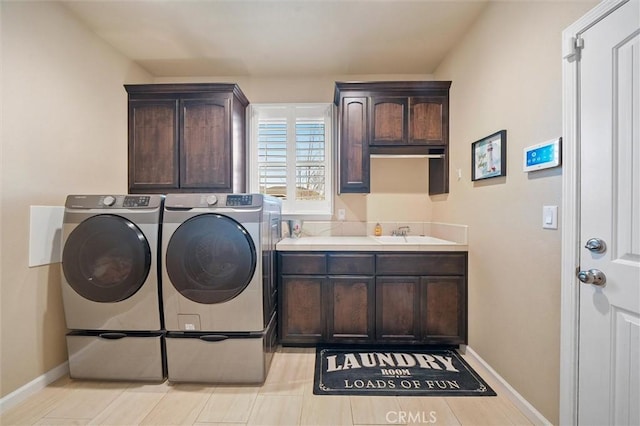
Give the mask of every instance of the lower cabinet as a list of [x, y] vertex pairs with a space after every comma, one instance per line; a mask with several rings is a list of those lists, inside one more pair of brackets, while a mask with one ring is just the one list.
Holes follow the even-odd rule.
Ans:
[[376, 340], [404, 342], [420, 340], [420, 277], [376, 277]]
[[466, 343], [467, 338], [466, 321], [466, 279], [462, 277], [376, 277], [376, 340], [400, 343], [416, 341], [437, 344]]
[[324, 303], [326, 315], [326, 341], [360, 342], [362, 343], [373, 342], [374, 338], [375, 311], [373, 303], [375, 295], [374, 277], [347, 276], [329, 277], [326, 283]]
[[424, 313], [421, 318], [421, 339], [430, 343], [440, 343], [444, 344], [452, 341], [467, 344], [467, 301], [466, 288], [467, 282], [466, 277], [421, 277], [421, 309]]
[[387, 253], [326, 252], [279, 252], [279, 336], [281, 344], [354, 343], [426, 344], [454, 345], [467, 343], [467, 252]]
[[278, 322], [280, 331], [279, 335], [282, 341], [288, 341], [300, 343], [316, 343], [324, 340], [326, 334], [324, 305], [322, 296], [325, 279], [324, 277], [303, 276], [282, 276], [281, 281], [281, 287], [279, 293], [281, 297], [279, 317]]

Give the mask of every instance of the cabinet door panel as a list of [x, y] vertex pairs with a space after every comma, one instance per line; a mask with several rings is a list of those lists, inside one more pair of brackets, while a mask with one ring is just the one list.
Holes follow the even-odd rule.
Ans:
[[445, 147], [443, 158], [430, 158], [428, 170], [429, 176], [429, 189], [428, 191], [429, 195], [437, 195], [447, 193], [449, 192], [449, 170], [448, 151], [448, 147]]
[[328, 253], [327, 260], [328, 274], [333, 275], [373, 275], [375, 272], [375, 258], [373, 254], [341, 253]]
[[370, 181], [370, 165], [367, 128], [367, 97], [347, 98], [342, 99], [340, 141], [340, 191], [346, 193], [368, 193]]
[[328, 325], [328, 339], [338, 341], [373, 341], [374, 318], [374, 281], [372, 277], [330, 277], [328, 283], [327, 299]]
[[402, 145], [407, 143], [407, 110], [408, 98], [397, 98], [375, 97], [372, 98], [371, 117], [371, 145]]
[[178, 130], [177, 103], [174, 99], [165, 101], [130, 101], [129, 106], [129, 188], [130, 192], [178, 188]]
[[324, 306], [322, 302], [322, 290], [324, 278], [316, 277], [287, 276], [282, 278], [282, 313], [279, 318], [282, 342], [317, 342], [322, 340], [324, 335]]
[[296, 252], [294, 253], [280, 253], [279, 257], [280, 261], [280, 273], [287, 275], [325, 275], [327, 270], [325, 253], [320, 252], [308, 253], [302, 253]]
[[466, 343], [466, 306], [465, 281], [463, 277], [427, 277], [423, 279], [423, 312], [422, 319], [423, 339], [431, 343], [446, 343], [451, 344]]
[[229, 131], [230, 115], [229, 116], [230, 100], [225, 98], [217, 100], [191, 100], [182, 102], [182, 111], [183, 133], [181, 139], [181, 167], [180, 172], [181, 188], [205, 188], [218, 191], [227, 192], [232, 192], [231, 171], [231, 139]]
[[376, 282], [376, 338], [391, 341], [416, 341], [420, 339], [420, 277], [377, 277]]
[[385, 253], [376, 255], [376, 273], [382, 275], [462, 275], [466, 274], [467, 257], [466, 253]]
[[409, 143], [414, 144], [422, 144], [445, 145], [447, 129], [445, 115], [446, 99], [443, 97], [415, 97], [410, 99], [410, 108]]

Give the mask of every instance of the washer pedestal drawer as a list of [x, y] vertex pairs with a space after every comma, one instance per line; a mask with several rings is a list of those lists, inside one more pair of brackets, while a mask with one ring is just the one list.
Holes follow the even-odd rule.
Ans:
[[173, 382], [218, 383], [232, 383], [262, 384], [267, 376], [276, 346], [275, 314], [268, 326], [263, 332], [243, 333], [189, 332], [167, 332], [166, 349], [168, 373], [168, 381]]
[[66, 337], [69, 359], [70, 378], [77, 379], [114, 380], [163, 382], [166, 378], [166, 368], [164, 358], [164, 332], [148, 332], [71, 331]]

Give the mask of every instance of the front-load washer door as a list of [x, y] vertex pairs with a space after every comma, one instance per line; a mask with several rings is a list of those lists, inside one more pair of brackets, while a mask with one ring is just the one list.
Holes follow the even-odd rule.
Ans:
[[86, 299], [96, 302], [113, 303], [127, 299], [136, 293], [143, 285], [149, 274], [152, 262], [149, 243], [139, 228], [128, 219], [115, 215], [105, 214], [90, 217], [79, 224], [68, 236], [64, 245], [62, 260], [63, 273], [69, 285], [80, 295]]
[[189, 219], [180, 225], [172, 235], [167, 246], [165, 260], [167, 272], [171, 283], [180, 294], [192, 301], [203, 304], [213, 304], [226, 302], [238, 296], [249, 284], [255, 272], [257, 261], [256, 249], [251, 237], [243, 226], [229, 217], [217, 214], [203, 214]]

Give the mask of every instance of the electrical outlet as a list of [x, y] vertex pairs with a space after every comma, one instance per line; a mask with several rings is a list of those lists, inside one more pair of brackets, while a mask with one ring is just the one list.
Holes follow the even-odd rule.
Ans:
[[345, 209], [338, 209], [338, 220], [340, 221], [344, 221], [346, 217], [346, 213]]

